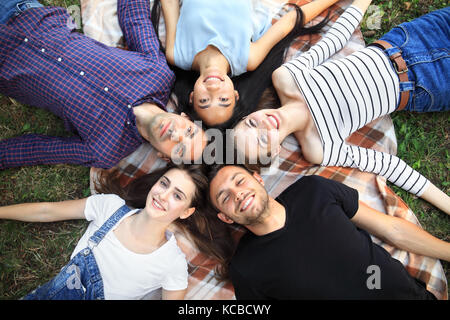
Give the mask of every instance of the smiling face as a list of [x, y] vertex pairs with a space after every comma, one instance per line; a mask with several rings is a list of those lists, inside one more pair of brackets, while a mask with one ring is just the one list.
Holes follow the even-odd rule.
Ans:
[[283, 118], [277, 109], [264, 109], [253, 113], [242, 119], [234, 128], [234, 134], [235, 144], [238, 152], [245, 155], [248, 163], [253, 164], [260, 162], [270, 161], [272, 159], [280, 152], [280, 145], [284, 137], [280, 132], [280, 129], [283, 123]]
[[157, 150], [174, 161], [182, 160], [185, 163], [195, 160], [200, 158], [207, 143], [207, 138], [204, 131], [190, 120], [187, 116], [166, 112], [155, 114], [151, 122], [148, 140]]
[[212, 126], [223, 123], [230, 119], [239, 96], [236, 90], [234, 90], [234, 85], [230, 78], [225, 74], [213, 71], [199, 77], [195, 83], [193, 91], [190, 95], [190, 101], [199, 117], [208, 125]]
[[[256, 174], [252, 175], [246, 170], [240, 167], [234, 166], [225, 166], [219, 170], [210, 183], [210, 198], [214, 206], [220, 211], [219, 218], [224, 221], [230, 223], [225, 219], [229, 219], [239, 224], [246, 226], [255, 224], [261, 221], [261, 219], [268, 211], [269, 198], [260, 176]], [[221, 218], [221, 214], [225, 216]]]
[[182, 170], [178, 169], [171, 169], [164, 174], [153, 186], [149, 192], [147, 197], [145, 209], [144, 209], [151, 217], [164, 222], [170, 223], [178, 218], [186, 218], [192, 214], [196, 209], [190, 207], [196, 191], [195, 185], [189, 175]]

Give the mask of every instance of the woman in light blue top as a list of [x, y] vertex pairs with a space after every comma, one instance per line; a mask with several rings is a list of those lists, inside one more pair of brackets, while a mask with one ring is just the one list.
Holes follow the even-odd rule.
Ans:
[[[200, 0], [184, 0], [180, 9], [179, 0], [156, 0], [152, 12], [154, 18], [161, 2], [166, 28], [166, 40], [165, 44], [166, 56], [169, 63], [181, 69], [177, 76], [177, 82], [182, 81], [183, 74], [190, 74], [188, 84], [182, 84], [183, 90], [177, 90], [177, 83], [174, 90], [178, 100], [178, 109], [194, 118], [200, 118], [208, 126], [230, 128], [232, 122], [242, 117], [242, 111], [249, 113], [244, 106], [236, 106], [237, 102], [247, 98], [239, 89], [239, 85], [234, 83], [230, 77], [241, 76], [244, 82], [260, 85], [264, 89], [270, 85], [270, 71], [247, 80], [244, 74], [248, 71], [254, 71], [265, 61], [271, 51], [278, 51], [275, 68], [281, 64], [284, 50], [297, 35], [319, 31], [324, 22], [313, 28], [303, 28], [304, 23], [309, 21], [338, 0], [317, 0], [287, 13], [275, 24], [271, 26], [269, 15], [263, 15], [256, 24], [252, 22], [253, 0], [232, 0], [222, 1]], [[195, 71], [195, 76], [200, 75], [194, 78], [190, 70]], [[262, 92], [256, 91], [258, 99]], [[254, 108], [253, 100], [249, 107]], [[152, 21], [157, 25], [157, 18]], [[271, 65], [275, 65], [274, 61], [270, 61]], [[181, 71], [186, 69], [189, 73]]]

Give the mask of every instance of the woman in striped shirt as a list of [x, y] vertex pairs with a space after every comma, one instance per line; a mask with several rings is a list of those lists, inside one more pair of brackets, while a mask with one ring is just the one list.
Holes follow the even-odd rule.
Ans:
[[[449, 109], [449, 76], [450, 8], [439, 10], [393, 29], [381, 39], [393, 46], [385, 50], [377, 46], [369, 46], [343, 59], [323, 62], [344, 46], [358, 25], [371, 1], [367, 0], [355, 0], [318, 43], [309, 50], [275, 70], [272, 76], [282, 107], [278, 109], [264, 109], [251, 114], [236, 125], [234, 131], [238, 152], [245, 154], [246, 162], [261, 162], [262, 157], [271, 158], [278, 153], [281, 141], [290, 134], [294, 134], [301, 147], [304, 158], [312, 163], [328, 166], [351, 167], [381, 175], [394, 184], [428, 201], [450, 215], [450, 198], [419, 173], [396, 156], [373, 150], [347, 144], [345, 139], [357, 130], [377, 118], [402, 108], [412, 111], [440, 111]], [[423, 30], [429, 30], [425, 39]], [[394, 64], [391, 57], [397, 57]]]

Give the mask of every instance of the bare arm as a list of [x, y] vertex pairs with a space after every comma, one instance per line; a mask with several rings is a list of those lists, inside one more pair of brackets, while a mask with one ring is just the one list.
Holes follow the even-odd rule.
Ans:
[[165, 53], [167, 61], [174, 66], [174, 47], [176, 36], [176, 29], [179, 16], [180, 5], [179, 4], [179, 0], [161, 0], [161, 4], [164, 18], [165, 22], [166, 35], [165, 46]]
[[[297, 15], [295, 9], [286, 14], [266, 31], [267, 32], [258, 40], [250, 44], [250, 50], [247, 68], [248, 71], [253, 71], [260, 65], [272, 48], [280, 41], [294, 28]], [[304, 23], [306, 23], [310, 21], [326, 9], [338, 1], [339, 0], [316, 0], [301, 7], [305, 18]]]
[[48, 222], [77, 219], [85, 219], [85, 215], [84, 213], [86, 202], [86, 198], [82, 199], [64, 201], [60, 202], [26, 203], [0, 207], [0, 219], [6, 219], [30, 222]]
[[450, 197], [441, 190], [437, 188], [434, 184], [430, 183], [421, 196], [421, 198], [427, 201], [447, 214], [450, 215]]
[[372, 1], [373, 0], [354, 0], [352, 4], [352, 5], [357, 7], [362, 11], [363, 15], [369, 6]]
[[167, 290], [163, 289], [162, 292], [162, 300], [183, 300], [185, 296], [187, 289], [181, 290]]
[[356, 225], [384, 241], [393, 245], [398, 248], [414, 253], [444, 260], [450, 261], [450, 244], [433, 236], [418, 226], [406, 220], [384, 214], [368, 206], [359, 200], [359, 208], [357, 212], [351, 220]]

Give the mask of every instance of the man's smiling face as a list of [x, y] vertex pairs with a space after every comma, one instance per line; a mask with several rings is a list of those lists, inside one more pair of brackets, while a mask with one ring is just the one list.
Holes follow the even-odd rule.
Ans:
[[166, 112], [162, 113], [159, 113], [154, 116], [150, 125], [149, 142], [160, 152], [174, 161], [177, 160], [181, 160], [184, 162], [189, 162], [200, 158], [207, 143], [207, 138], [205, 132], [198, 126], [191, 121], [187, 116]]
[[260, 176], [256, 174], [252, 175], [246, 169], [235, 166], [225, 166], [219, 170], [210, 183], [210, 198], [214, 206], [228, 219], [245, 226], [251, 225], [259, 222], [262, 215], [268, 211], [269, 196], [263, 185]]

